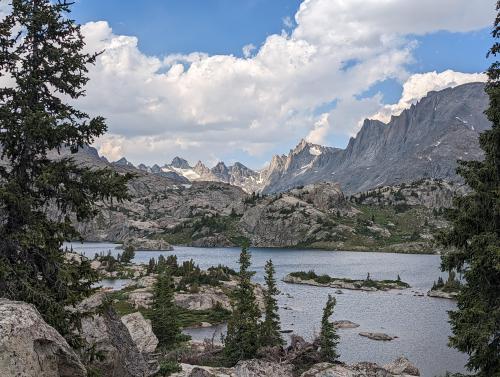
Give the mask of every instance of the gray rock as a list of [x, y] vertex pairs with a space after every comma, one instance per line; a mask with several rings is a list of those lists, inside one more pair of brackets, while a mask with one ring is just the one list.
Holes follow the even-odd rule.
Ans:
[[373, 340], [382, 341], [390, 341], [397, 338], [398, 337], [387, 335], [389, 334], [382, 333], [364, 332], [360, 332], [359, 335]]
[[437, 298], [441, 298], [455, 300], [457, 299], [458, 292], [445, 292], [441, 290], [431, 290], [427, 292], [427, 296]]
[[138, 350], [142, 353], [149, 353], [154, 352], [158, 344], [158, 340], [152, 330], [151, 320], [146, 320], [140, 312], [136, 312], [121, 317], [121, 321], [125, 324], [134, 342], [137, 346]]
[[417, 367], [410, 362], [407, 358], [402, 356], [397, 359], [391, 363], [384, 365], [384, 369], [385, 369], [394, 374], [402, 374], [412, 376], [420, 376], [420, 373]]
[[356, 328], [360, 326], [359, 324], [352, 322], [348, 320], [339, 320], [337, 321], [333, 321], [333, 325], [338, 329], [347, 329]]
[[87, 372], [84, 366], [76, 354], [70, 347], [62, 336], [53, 328], [46, 323], [34, 306], [23, 302], [12, 301], [5, 299], [0, 299], [0, 376], [45, 377], [85, 377]]
[[283, 192], [296, 186], [325, 181], [335, 181], [340, 183], [343, 190], [349, 193], [364, 191], [375, 187], [413, 181], [422, 178], [437, 178], [458, 180], [455, 170], [457, 159], [480, 159], [483, 155], [478, 143], [478, 134], [492, 126], [483, 112], [487, 107], [488, 102], [483, 83], [471, 83], [435, 92], [431, 92], [416, 104], [391, 119], [387, 124], [374, 120], [366, 120], [355, 138], [351, 138], [345, 150], [324, 147], [303, 141], [286, 156], [275, 156], [270, 165], [260, 174], [264, 181], [263, 193]]
[[[111, 307], [107, 307], [101, 313], [82, 318], [82, 328], [81, 333], [83, 337], [94, 350], [98, 352], [102, 352], [105, 356], [105, 360], [96, 360], [92, 366], [99, 370], [103, 377], [145, 377], [151, 375], [151, 371], [146, 361], [133, 340], [130, 333], [125, 325]], [[81, 302], [77, 309], [83, 311], [95, 310], [102, 304], [105, 294], [100, 292]]]

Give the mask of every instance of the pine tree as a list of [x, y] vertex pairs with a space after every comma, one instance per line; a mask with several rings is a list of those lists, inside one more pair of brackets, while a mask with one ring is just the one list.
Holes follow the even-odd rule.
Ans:
[[129, 246], [126, 246], [120, 260], [123, 263], [129, 263], [134, 259], [135, 255], [135, 249], [131, 245], [127, 245]]
[[259, 340], [258, 321], [260, 317], [260, 312], [257, 305], [251, 281], [254, 272], [249, 271], [251, 263], [251, 256], [247, 245], [244, 245], [240, 254], [239, 262], [240, 266], [238, 285], [234, 293], [232, 305], [233, 310], [227, 326], [227, 334], [224, 340], [224, 354], [228, 363], [233, 365], [240, 360], [249, 359], [254, 358], [259, 347]]
[[180, 340], [181, 334], [180, 326], [178, 322], [178, 311], [174, 301], [174, 293], [175, 289], [173, 280], [169, 270], [167, 269], [159, 274], [154, 287], [152, 311], [152, 328], [154, 333], [158, 339], [159, 345], [166, 348], [170, 348]]
[[[487, 72], [489, 79], [485, 89], [491, 103], [485, 113], [492, 124], [492, 128], [480, 134], [479, 143], [485, 154], [484, 161], [459, 161], [458, 171], [472, 191], [465, 196], [454, 198], [454, 208], [447, 214], [453, 226], [441, 234], [439, 238], [443, 245], [449, 247], [451, 251], [443, 255], [442, 264], [443, 271], [455, 270], [463, 274], [464, 282], [458, 295], [457, 310], [450, 312], [450, 321], [453, 334], [450, 338], [450, 345], [469, 355], [467, 368], [478, 376], [500, 376], [500, 184], [500, 61], [495, 61]], [[497, 13], [492, 34], [496, 41], [487, 55], [497, 56], [500, 52], [500, 0], [496, 7]]]
[[127, 198], [126, 183], [130, 176], [121, 176], [109, 170], [92, 169], [78, 165], [70, 158], [48, 159], [48, 153], [67, 149], [74, 153], [91, 143], [107, 130], [103, 117], [90, 118], [67, 102], [68, 98], [75, 100], [84, 95], [84, 87], [87, 82], [87, 65], [95, 62], [97, 54], [83, 54], [84, 41], [78, 25], [68, 17], [71, 5], [65, 1], [33, 0], [11, 0], [11, 13], [0, 22], [0, 75], [10, 78], [10, 86], [0, 88], [0, 135], [1, 157], [6, 164], [0, 168], [0, 296], [35, 304], [47, 322], [53, 326], [75, 346], [78, 339], [74, 337], [74, 328], [79, 326], [78, 314], [69, 308], [90, 294], [97, 277], [86, 260], [81, 264], [66, 261], [62, 241], [80, 238], [72, 223], [72, 219], [82, 221], [91, 219], [97, 212], [95, 201]]
[[323, 314], [321, 322], [321, 329], [319, 338], [320, 352], [321, 361], [326, 362], [335, 362], [338, 360], [339, 356], [336, 349], [339, 341], [339, 337], [336, 333], [335, 325], [329, 320], [333, 312], [334, 308], [336, 304], [336, 299], [332, 296], [328, 294], [328, 299], [326, 304], [323, 310]]
[[264, 320], [260, 326], [260, 347], [269, 346], [267, 347], [281, 346], [285, 344], [280, 332], [280, 318], [278, 312], [278, 305], [275, 297], [280, 293], [277, 287], [276, 288], [275, 270], [271, 259], [267, 261], [265, 268], [265, 275], [266, 289], [264, 295], [264, 303], [265, 307]]

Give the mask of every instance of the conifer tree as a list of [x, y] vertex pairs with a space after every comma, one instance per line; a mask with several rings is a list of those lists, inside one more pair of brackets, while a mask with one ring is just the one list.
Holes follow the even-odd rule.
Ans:
[[154, 287], [152, 311], [152, 328], [155, 335], [157, 336], [160, 346], [170, 348], [180, 340], [181, 336], [180, 326], [178, 320], [178, 311], [174, 299], [174, 293], [175, 289], [173, 280], [169, 270], [167, 269], [159, 273]]
[[62, 244], [64, 240], [78, 239], [79, 235], [72, 225], [72, 220], [85, 221], [96, 215], [95, 201], [127, 198], [126, 182], [131, 176], [121, 176], [108, 169], [92, 169], [76, 164], [70, 157], [49, 159], [47, 153], [68, 150], [74, 153], [91, 143], [107, 130], [103, 117], [91, 118], [68, 102], [84, 95], [84, 87], [87, 82], [87, 65], [95, 63], [97, 55], [83, 53], [84, 41], [79, 27], [69, 16], [71, 3], [62, 0], [57, 2], [46, 0], [12, 0], [10, 13], [0, 23], [0, 76], [8, 78], [8, 86], [0, 88], [0, 154], [5, 164], [0, 167], [0, 296], [28, 302], [35, 305], [49, 324], [53, 326], [75, 346], [74, 327], [78, 327], [80, 316], [69, 308], [90, 294], [92, 284], [98, 278], [86, 260], [80, 264], [66, 261]]
[[260, 346], [267, 346], [272, 347], [277, 346], [281, 346], [285, 344], [280, 332], [280, 318], [278, 312], [278, 305], [275, 297], [280, 293], [277, 287], [276, 288], [275, 270], [271, 259], [267, 261], [265, 268], [265, 275], [266, 289], [264, 295], [264, 306], [265, 304], [264, 320], [260, 326]]
[[336, 333], [335, 325], [330, 321], [330, 317], [332, 316], [334, 308], [336, 304], [336, 299], [332, 296], [328, 294], [328, 299], [326, 304], [323, 310], [323, 314], [321, 322], [321, 329], [319, 339], [320, 353], [321, 361], [326, 362], [336, 362], [339, 356], [336, 349], [339, 341], [339, 337]]
[[[440, 235], [441, 242], [452, 250], [443, 255], [442, 264], [443, 271], [455, 270], [463, 274], [464, 282], [458, 295], [457, 310], [450, 312], [450, 320], [453, 334], [450, 338], [450, 345], [469, 355], [467, 368], [478, 376], [500, 376], [500, 184], [500, 63], [497, 59], [486, 72], [489, 78], [485, 89], [490, 101], [489, 106], [485, 113], [492, 124], [492, 128], [480, 134], [479, 142], [485, 156], [483, 161], [459, 161], [458, 171], [472, 191], [464, 196], [454, 198], [454, 208], [447, 214], [453, 226]], [[488, 54], [496, 57], [500, 52], [500, 0], [496, 7], [497, 13], [492, 34], [495, 41]]]
[[243, 245], [239, 260], [240, 268], [238, 277], [239, 281], [234, 293], [232, 304], [233, 311], [228, 322], [227, 334], [224, 340], [224, 354], [226, 359], [229, 364], [234, 364], [240, 360], [249, 359], [254, 358], [259, 347], [259, 334], [258, 321], [260, 317], [260, 312], [256, 300], [251, 281], [254, 272], [249, 271], [251, 263], [251, 256], [247, 245]]

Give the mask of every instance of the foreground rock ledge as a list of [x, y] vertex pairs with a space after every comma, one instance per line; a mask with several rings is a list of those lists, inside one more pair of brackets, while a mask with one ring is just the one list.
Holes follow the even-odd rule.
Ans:
[[[409, 361], [405, 357], [400, 357], [393, 362], [383, 366], [373, 363], [364, 362], [352, 365], [340, 364], [321, 363], [315, 365], [305, 372], [301, 374], [301, 377], [409, 377], [420, 376], [419, 370]], [[269, 362], [262, 360], [250, 360], [239, 362], [234, 368], [215, 368], [185, 364], [181, 364], [182, 372], [172, 374], [171, 377], [293, 377], [293, 367], [289, 364], [282, 364]]]
[[87, 377], [87, 371], [76, 354], [70, 347], [64, 338], [52, 327], [47, 324], [33, 305], [22, 302], [12, 301], [5, 299], [0, 299], [0, 376], [45, 377]]

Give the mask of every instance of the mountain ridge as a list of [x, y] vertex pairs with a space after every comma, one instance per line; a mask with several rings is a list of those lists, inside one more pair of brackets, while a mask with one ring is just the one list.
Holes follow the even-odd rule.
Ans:
[[[167, 174], [173, 179], [193, 181], [217, 181], [241, 187], [246, 192], [276, 193], [317, 182], [338, 182], [344, 192], [351, 194], [385, 185], [393, 185], [425, 178], [459, 181], [455, 172], [457, 160], [482, 159], [482, 153], [478, 141], [479, 133], [489, 128], [490, 124], [483, 112], [487, 108], [488, 100], [484, 90], [484, 83], [469, 83], [439, 91], [431, 91], [419, 101], [384, 123], [378, 120], [366, 119], [355, 137], [351, 137], [345, 149], [310, 143], [303, 139], [288, 154], [274, 155], [268, 165], [260, 170], [253, 170], [238, 162], [228, 166], [222, 160], [210, 169], [200, 161], [193, 167], [184, 158], [176, 157], [171, 162], [160, 167], [156, 165], [150, 168], [142, 164], [137, 168], [157, 174]], [[123, 158], [113, 164], [131, 164]]]

